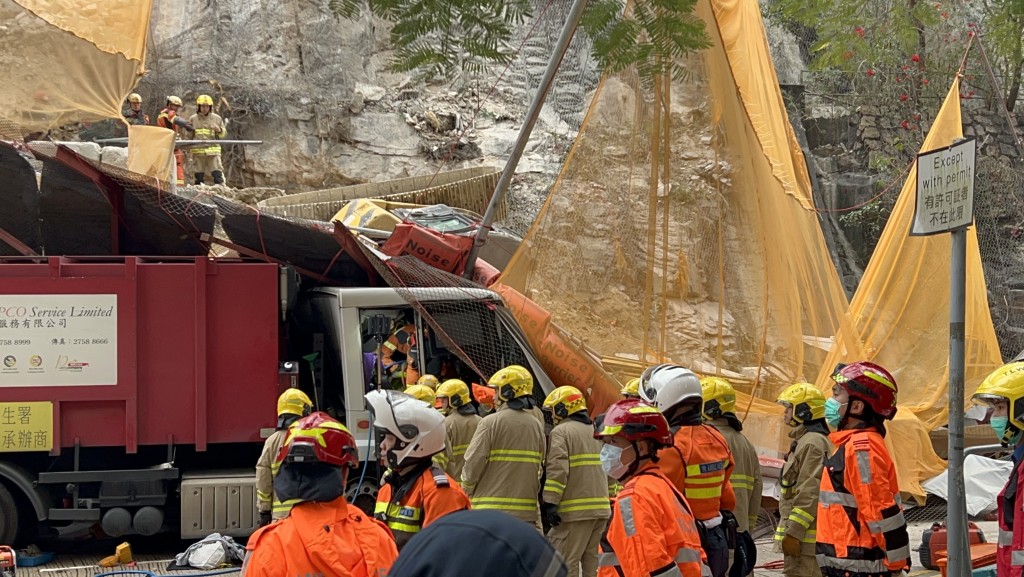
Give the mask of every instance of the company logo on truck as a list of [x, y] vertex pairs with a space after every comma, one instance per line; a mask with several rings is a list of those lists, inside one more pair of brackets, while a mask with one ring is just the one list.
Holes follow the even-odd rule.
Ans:
[[89, 366], [89, 362], [84, 362], [73, 359], [66, 355], [60, 355], [57, 360], [56, 367], [58, 371], [66, 371], [81, 372], [84, 368]]

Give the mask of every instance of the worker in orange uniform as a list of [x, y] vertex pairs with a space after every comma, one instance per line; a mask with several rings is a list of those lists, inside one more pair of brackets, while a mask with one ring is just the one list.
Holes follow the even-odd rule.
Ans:
[[242, 577], [291, 577], [309, 575], [328, 577], [379, 577], [388, 573], [398, 554], [392, 535], [386, 526], [347, 502], [344, 494], [350, 470], [358, 466], [358, 454], [354, 438], [344, 426], [325, 413], [316, 412], [299, 420], [290, 428], [286, 442], [278, 456], [279, 471], [273, 484], [279, 498], [299, 500], [287, 518], [257, 530], [248, 540], [246, 558], [241, 571]]
[[620, 393], [623, 398], [640, 398], [639, 390], [640, 378], [632, 378], [620, 389]]
[[1003, 445], [1012, 449], [1013, 471], [1006, 485], [1000, 492], [997, 499], [999, 529], [997, 551], [997, 576], [1021, 575], [1024, 564], [1024, 521], [1018, 521], [1018, 516], [1024, 514], [1024, 470], [1021, 464], [1024, 460], [1024, 433], [1024, 362], [1012, 362], [1001, 367], [988, 376], [981, 384], [973, 397], [974, 401], [989, 405], [992, 409], [990, 424]]
[[364, 395], [374, 419], [374, 426], [383, 436], [379, 449], [392, 471], [378, 493], [374, 517], [386, 523], [393, 533], [399, 550], [423, 528], [446, 514], [471, 508], [469, 499], [456, 482], [432, 461], [432, 457], [444, 450], [445, 438], [444, 418], [433, 406], [400, 392], [389, 390], [377, 390]]
[[585, 398], [581, 391], [571, 386], [562, 386], [553, 390], [544, 401], [544, 410], [550, 413], [554, 426], [549, 434], [541, 508], [545, 523], [550, 527], [547, 537], [562, 555], [569, 570], [569, 577], [594, 577], [597, 572], [597, 557], [598, 545], [610, 514], [607, 477], [601, 468], [600, 453], [603, 445], [593, 438], [594, 426], [588, 415]]
[[[184, 131], [192, 132], [193, 128], [187, 121], [179, 116], [178, 112], [182, 104], [181, 98], [171, 95], [166, 97], [166, 103], [164, 108], [160, 113], [157, 120], [157, 126], [175, 131], [176, 136], [181, 136]], [[185, 185], [184, 174], [184, 154], [182, 150], [176, 147], [174, 152], [174, 156], [176, 165], [176, 185]]]
[[608, 477], [625, 484], [614, 499], [611, 520], [601, 541], [598, 575], [602, 577], [637, 577], [660, 576], [705, 577], [711, 574], [701, 544], [701, 538], [694, 515], [687, 501], [659, 467], [659, 459], [664, 449], [673, 447], [673, 436], [667, 420], [658, 410], [638, 399], [625, 399], [610, 405], [593, 436], [604, 441], [600, 456], [603, 470]]
[[467, 449], [461, 482], [475, 509], [493, 509], [503, 511], [516, 518], [535, 525], [540, 531], [541, 525], [538, 497], [540, 493], [546, 447], [543, 424], [530, 411], [535, 407], [531, 396], [534, 386], [533, 377], [526, 368], [512, 364], [493, 374], [487, 383], [496, 390], [497, 411], [481, 420]]
[[724, 524], [726, 518], [736, 506], [736, 500], [730, 481], [734, 463], [727, 441], [715, 428], [702, 422], [702, 390], [699, 378], [690, 370], [677, 365], [665, 364], [647, 369], [641, 377], [639, 389], [642, 400], [657, 407], [667, 419], [673, 431], [673, 445], [659, 452], [660, 466], [665, 475], [686, 498], [698, 522], [703, 526], [702, 543], [713, 577], [724, 577], [729, 569], [729, 545]]
[[417, 383], [420, 373], [416, 368], [414, 358], [415, 353], [414, 348], [416, 344], [416, 327], [411, 319], [403, 319], [396, 322], [396, 326], [391, 335], [381, 346], [382, 366], [393, 378], [400, 377], [404, 385], [412, 385]]
[[260, 517], [260, 526], [265, 526], [273, 520], [284, 519], [288, 514], [291, 504], [281, 502], [274, 497], [273, 482], [277, 469], [274, 465], [287, 436], [287, 429], [298, 420], [312, 412], [313, 404], [307, 394], [296, 388], [289, 388], [279, 396], [277, 403], [277, 413], [278, 417], [276, 430], [265, 442], [263, 450], [256, 466], [256, 480], [257, 504]]
[[465, 454], [481, 419], [471, 401], [470, 391], [465, 382], [457, 379], [449, 379], [440, 385], [436, 392], [436, 406], [445, 417], [446, 443], [442, 465], [448, 474], [455, 479], [460, 479], [465, 461]]
[[[190, 117], [188, 122], [193, 126], [196, 140], [213, 141], [224, 138], [226, 134], [226, 123], [222, 117], [213, 112], [213, 100], [211, 96], [204, 94], [197, 97], [197, 112]], [[205, 174], [210, 174], [215, 185], [224, 183], [223, 169], [220, 145], [215, 143], [204, 147], [195, 147], [191, 151], [195, 181], [196, 185], [204, 184]]]
[[836, 384], [825, 406], [825, 419], [835, 432], [829, 435], [836, 451], [824, 461], [818, 504], [816, 557], [824, 577], [863, 577], [892, 574], [911, 569], [909, 541], [905, 519], [900, 503], [896, 469], [884, 443], [885, 421], [893, 418], [896, 412], [897, 386], [891, 374], [876, 364], [863, 361], [838, 366], [832, 377]]
[[776, 547], [785, 555], [783, 571], [786, 577], [821, 577], [821, 572], [815, 557], [815, 546], [817, 533], [817, 512], [823, 460], [831, 454], [831, 444], [828, 439], [829, 430], [825, 420], [825, 397], [817, 387], [808, 383], [797, 383], [784, 389], [776, 401], [785, 408], [783, 420], [792, 429], [789, 435], [793, 440], [779, 481], [781, 492], [780, 507], [780, 521], [775, 534]]
[[736, 543], [733, 565], [739, 564], [736, 575], [749, 575], [756, 563], [756, 547], [749, 530], [756, 525], [761, 505], [763, 482], [760, 471], [760, 462], [755, 447], [742, 433], [742, 424], [735, 414], [736, 394], [732, 384], [725, 378], [713, 376], [701, 379], [703, 405], [702, 416], [705, 422], [713, 426], [726, 439], [736, 465], [729, 480], [734, 492], [736, 505], [732, 512], [736, 522]]
[[132, 93], [127, 96], [128, 109], [121, 112], [128, 125], [149, 125], [150, 119], [141, 109], [142, 99], [141, 95], [136, 93]]

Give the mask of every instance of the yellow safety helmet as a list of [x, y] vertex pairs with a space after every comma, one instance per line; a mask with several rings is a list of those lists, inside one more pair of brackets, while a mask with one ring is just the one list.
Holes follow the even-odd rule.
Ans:
[[169, 96], [167, 96], [166, 101], [171, 104], [181, 107], [183, 104], [182, 100], [179, 97], [172, 95]]
[[544, 410], [551, 410], [555, 423], [575, 413], [587, 410], [585, 398], [580, 390], [571, 386], [562, 386], [553, 390], [546, 398], [543, 404]]
[[434, 390], [428, 386], [420, 384], [416, 384], [407, 387], [404, 392], [409, 395], [415, 398], [425, 402], [432, 406], [434, 406], [436, 398]]
[[424, 374], [419, 377], [415, 385], [423, 385], [428, 387], [432, 390], [436, 390], [439, 384], [439, 379], [433, 375], [428, 374]]
[[494, 373], [488, 381], [488, 385], [496, 390], [496, 396], [505, 401], [509, 401], [513, 399], [530, 395], [533, 391], [534, 385], [533, 377], [527, 369], [518, 365], [510, 365]]
[[213, 100], [211, 96], [204, 94], [198, 96], [196, 102], [197, 106], [206, 105], [213, 106]]
[[640, 398], [639, 390], [640, 380], [639, 378], [632, 378], [619, 390], [621, 395], [626, 398]]
[[289, 388], [279, 396], [277, 404], [277, 412], [278, 416], [287, 415], [294, 415], [300, 417], [307, 416], [312, 412], [313, 404], [308, 395], [299, 389], [295, 388]]
[[809, 383], [803, 382], [791, 385], [785, 388], [779, 395], [776, 402], [784, 407], [792, 408], [792, 416], [787, 424], [793, 428], [825, 417], [825, 407], [826, 399], [823, 393], [816, 387]]
[[725, 378], [714, 376], [709, 376], [700, 380], [703, 403], [702, 416], [707, 420], [714, 420], [726, 413], [735, 413], [736, 392], [731, 383]]
[[986, 377], [972, 397], [974, 401], [989, 405], [1002, 401], [1008, 402], [1009, 408], [1008, 415], [1009, 421], [1001, 439], [1004, 444], [1014, 444], [1020, 433], [1024, 428], [1024, 362], [1013, 362], [1002, 366]]
[[136, 93], [132, 93], [127, 96], [127, 101], [131, 103], [141, 103], [142, 101], [142, 96]]
[[438, 402], [443, 398], [447, 398], [450, 406], [457, 409], [462, 406], [468, 405], [471, 401], [471, 397], [469, 387], [464, 381], [457, 379], [449, 379], [440, 384], [436, 391], [436, 398]]

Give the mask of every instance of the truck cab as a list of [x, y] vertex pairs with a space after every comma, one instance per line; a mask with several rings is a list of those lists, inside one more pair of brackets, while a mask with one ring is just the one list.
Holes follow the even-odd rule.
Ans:
[[[213, 533], [247, 537], [258, 525], [255, 497], [255, 464], [276, 423], [275, 402], [279, 394], [293, 385], [307, 392], [317, 406], [345, 423], [357, 439], [362, 466], [351, 476], [347, 494], [356, 505], [372, 510], [379, 478], [371, 419], [362, 395], [378, 387], [402, 387], [402, 372], [411, 364], [438, 377], [483, 384], [489, 375], [510, 363], [528, 367], [536, 379], [538, 399], [553, 387], [501, 297], [488, 290], [467, 288], [303, 287], [289, 267], [229, 259], [116, 257], [91, 258], [0, 259], [0, 306], [11, 319], [0, 325], [0, 416], [0, 542], [29, 542], [41, 531], [52, 537], [75, 539], [89, 534], [113, 537], [171, 531], [189, 540]], [[37, 315], [65, 315], [67, 323], [52, 322]], [[389, 339], [402, 345], [383, 355]], [[60, 331], [79, 332], [65, 343]], [[14, 330], [10, 320], [23, 317]]]

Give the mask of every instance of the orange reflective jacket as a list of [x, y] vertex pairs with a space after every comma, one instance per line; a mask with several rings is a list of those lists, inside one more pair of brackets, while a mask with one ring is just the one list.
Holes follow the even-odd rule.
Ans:
[[884, 574], [910, 567], [909, 539], [900, 500], [895, 467], [886, 449], [883, 436], [877, 430], [863, 428], [833, 432], [829, 437], [836, 449], [832, 456], [825, 459], [819, 494], [816, 555], [824, 576], [854, 577]]
[[732, 511], [735, 507], [735, 497], [730, 481], [734, 463], [728, 444], [720, 432], [710, 425], [681, 426], [674, 434], [674, 446], [662, 449], [658, 454], [660, 467], [664, 474], [685, 497], [697, 519], [703, 521], [715, 518], [722, 511]]
[[598, 577], [647, 577], [653, 575], [697, 577], [710, 575], [694, 518], [685, 501], [655, 463], [647, 462], [625, 484], [614, 500], [611, 520], [601, 541]]
[[399, 554], [387, 527], [346, 502], [344, 496], [327, 503], [313, 502], [300, 503], [292, 509], [289, 517], [257, 530], [248, 540], [248, 551], [242, 570], [242, 577], [384, 577]]
[[457, 511], [470, 509], [469, 498], [455, 481], [436, 465], [431, 465], [417, 477], [399, 485], [396, 490], [391, 482], [387, 482], [380, 488], [375, 509], [375, 518], [386, 523], [394, 535], [396, 543], [400, 548], [419, 531], [444, 515]]

